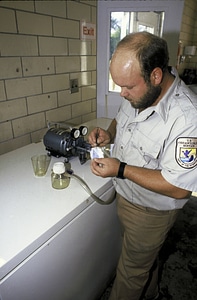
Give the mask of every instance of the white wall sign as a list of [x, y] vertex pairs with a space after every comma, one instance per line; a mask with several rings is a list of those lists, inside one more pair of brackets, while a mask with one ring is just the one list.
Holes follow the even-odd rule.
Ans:
[[86, 21], [81, 21], [81, 39], [90, 40], [92, 40], [96, 38], [96, 25], [92, 23], [86, 23]]

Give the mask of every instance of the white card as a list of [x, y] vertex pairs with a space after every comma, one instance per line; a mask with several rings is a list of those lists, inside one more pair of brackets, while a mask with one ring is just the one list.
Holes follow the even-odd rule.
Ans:
[[104, 154], [101, 148], [99, 147], [93, 147], [95, 148], [91, 148], [90, 155], [91, 159], [98, 158], [104, 158]]

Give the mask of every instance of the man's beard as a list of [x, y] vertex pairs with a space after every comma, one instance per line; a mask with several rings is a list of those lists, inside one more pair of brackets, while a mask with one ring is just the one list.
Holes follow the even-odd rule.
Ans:
[[131, 104], [134, 108], [139, 109], [145, 109], [153, 105], [154, 103], [157, 99], [161, 93], [162, 88], [160, 87], [162, 86], [153, 86], [154, 85], [150, 84], [151, 83], [147, 84], [148, 90], [145, 95], [140, 98], [135, 102], [131, 102], [133, 101], [126, 98]]

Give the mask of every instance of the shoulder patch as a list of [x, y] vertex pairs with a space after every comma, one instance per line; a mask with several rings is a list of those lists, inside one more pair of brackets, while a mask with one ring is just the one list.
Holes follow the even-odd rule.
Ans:
[[176, 152], [175, 154], [177, 163], [182, 167], [188, 169], [190, 169], [196, 166], [197, 166], [197, 138], [186, 138], [180, 137], [182, 138], [178, 138], [176, 142]]

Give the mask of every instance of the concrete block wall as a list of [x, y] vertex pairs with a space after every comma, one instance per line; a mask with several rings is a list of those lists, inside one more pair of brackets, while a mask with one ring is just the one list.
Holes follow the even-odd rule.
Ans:
[[[33, 1], [0, 1], [0, 155], [30, 143], [40, 141], [46, 131], [47, 121], [64, 122], [75, 124], [79, 124], [96, 118], [96, 40], [89, 41], [81, 40], [80, 33], [80, 21], [84, 20], [96, 24], [96, 17], [97, 9], [95, 0]], [[79, 92], [70, 94], [70, 78], [79, 80]]]

